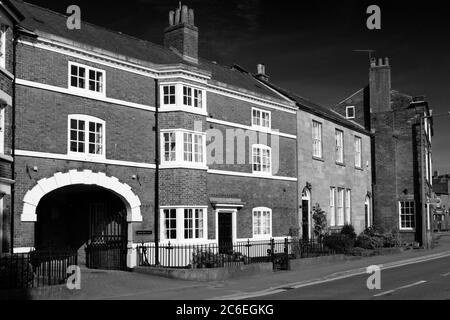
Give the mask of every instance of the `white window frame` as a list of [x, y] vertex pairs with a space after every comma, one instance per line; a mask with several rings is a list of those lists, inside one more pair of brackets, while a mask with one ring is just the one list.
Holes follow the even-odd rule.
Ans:
[[[104, 70], [74, 62], [69, 61], [68, 66], [68, 88], [72, 91], [85, 94], [97, 96], [106, 96], [106, 71]], [[71, 72], [72, 66], [76, 66], [76, 67], [85, 69], [84, 81], [85, 87], [81, 88], [76, 86], [72, 86], [71, 79], [72, 75]], [[102, 91], [90, 90], [89, 87], [89, 80], [90, 82], [89, 75], [90, 71], [98, 72], [102, 74]]]
[[[314, 120], [312, 120], [312, 133], [313, 153], [313, 157], [319, 158], [323, 158], [322, 136], [322, 123], [318, 121]], [[315, 127], [316, 123], [318, 125]]]
[[[106, 159], [106, 125], [105, 121], [96, 117], [91, 116], [82, 114], [68, 114], [67, 131], [67, 154], [75, 157], [87, 159]], [[79, 152], [71, 151], [71, 120], [83, 121], [85, 122], [84, 133], [84, 152]], [[89, 123], [91, 122], [102, 125], [102, 130], [101, 134], [102, 136], [102, 154], [95, 154], [89, 153]]]
[[[255, 144], [253, 145], [252, 146], [252, 173], [256, 175], [271, 176], [272, 174], [272, 150], [270, 146], [259, 144]], [[263, 152], [269, 151], [268, 162], [269, 170], [267, 171], [262, 171], [265, 157], [264, 159]], [[255, 161], [258, 156], [256, 153], [259, 151], [260, 163], [255, 162]], [[261, 166], [261, 170], [255, 170], [255, 164]], [[266, 164], [267, 167], [267, 161], [265, 164]]]
[[5, 113], [6, 108], [1, 108], [0, 111], [0, 153], [3, 154], [4, 154], [5, 150], [5, 119], [6, 111]]
[[[355, 110], [355, 106], [346, 106], [346, 118], [349, 119], [355, 119], [356, 117]], [[353, 116], [349, 116], [349, 110], [353, 110]]]
[[[190, 168], [207, 169], [206, 138], [206, 133], [181, 129], [162, 129], [160, 135], [161, 151], [161, 168], [172, 168], [177, 167]], [[171, 133], [175, 135], [175, 157], [173, 160], [167, 161], [165, 155], [165, 151], [166, 142], [165, 137]], [[185, 160], [186, 153], [185, 150], [186, 145], [185, 136], [187, 135], [192, 137], [191, 149], [192, 161]], [[201, 155], [201, 161], [196, 161], [194, 160]], [[200, 137], [202, 142], [196, 142]], [[198, 153], [201, 148], [201, 154]]]
[[[195, 243], [205, 243], [208, 239], [208, 206], [164, 206], [160, 208], [160, 237], [161, 243], [165, 244], [169, 242], [172, 244], [182, 243], [186, 243], [190, 244]], [[166, 234], [166, 221], [165, 210], [176, 210], [176, 238], [167, 239]], [[192, 210], [192, 218], [190, 219], [193, 227], [192, 232], [193, 238], [186, 238], [185, 230], [185, 214], [186, 210]], [[202, 233], [201, 237], [196, 237], [195, 226], [195, 215], [196, 211], [201, 212], [202, 228]]]
[[6, 36], [7, 26], [5, 25], [1, 25], [0, 28], [0, 67], [4, 69], [6, 69]]
[[[398, 202], [399, 212], [399, 229], [405, 231], [414, 231], [416, 226], [416, 205], [414, 200], [403, 200], [405, 201], [400, 201]], [[407, 203], [411, 204], [412, 202], [413, 206], [412, 207], [413, 211], [412, 215], [413, 217], [412, 224], [413, 222], [413, 227], [403, 227], [402, 224], [402, 205], [403, 203]]]
[[[164, 209], [161, 209], [162, 213], [161, 216], [163, 221], [162, 222], [163, 226], [162, 231], [162, 237], [160, 238], [171, 241], [175, 240], [176, 241], [178, 236], [177, 215], [177, 210], [174, 208], [168, 208]], [[174, 228], [170, 224], [168, 229], [167, 227], [167, 222], [174, 220], [175, 220], [175, 226]], [[167, 236], [167, 232], [174, 230], [175, 232], [175, 237], [170, 236], [170, 237]], [[166, 213], [172, 214], [175, 213], [175, 217], [170, 216], [166, 216]]]
[[359, 169], [362, 169], [362, 138], [358, 136], [356, 136], [354, 137], [355, 159], [355, 167]]
[[345, 192], [345, 224], [351, 224], [352, 222], [351, 216], [352, 210], [351, 191], [351, 189], [346, 189]]
[[[161, 87], [161, 106], [173, 106], [177, 104], [177, 89], [175, 84], [162, 84]], [[165, 94], [164, 89], [167, 88], [169, 89], [168, 94]], [[170, 92], [170, 88], [172, 88], [174, 89], [174, 93], [172, 95]], [[165, 102], [165, 98], [167, 95], [169, 102], [167, 103]], [[173, 103], [170, 103], [170, 99], [173, 95]]]
[[[251, 126], [255, 128], [257, 128], [261, 130], [265, 130], [270, 131], [271, 129], [271, 112], [263, 109], [252, 107], [251, 110]], [[263, 114], [267, 115], [266, 116], [266, 125], [263, 125]], [[259, 124], [257, 123], [259, 120]]]
[[[268, 239], [272, 238], [272, 209], [265, 207], [257, 207], [252, 209], [252, 237], [256, 239]], [[256, 233], [255, 226], [256, 219], [255, 214], [257, 213], [260, 212], [260, 216], [261, 222], [260, 226], [261, 230], [266, 230], [267, 226], [269, 228], [269, 232], [267, 233]], [[263, 213], [265, 212], [269, 214], [268, 225], [266, 223], [267, 221], [263, 219]]]
[[[160, 93], [160, 105], [159, 112], [183, 111], [189, 113], [201, 114], [202, 115], [207, 115], [207, 99], [206, 90], [200, 86], [197, 86], [190, 83], [182, 82], [162, 82], [159, 87]], [[164, 87], [170, 87], [175, 86], [175, 103], [168, 104], [164, 103]], [[184, 88], [189, 88], [191, 91], [191, 104], [184, 104]], [[201, 107], [194, 107], [195, 97], [195, 91], [200, 92], [201, 102]]]
[[[340, 164], [344, 164], [344, 131], [339, 129], [335, 129], [335, 151], [336, 163]], [[337, 138], [340, 136], [340, 140]], [[338, 133], [340, 134], [339, 136]]]
[[330, 187], [330, 226], [335, 227], [336, 225], [336, 188], [334, 187]]
[[336, 226], [341, 227], [345, 225], [345, 189], [343, 188], [337, 188], [337, 201]]

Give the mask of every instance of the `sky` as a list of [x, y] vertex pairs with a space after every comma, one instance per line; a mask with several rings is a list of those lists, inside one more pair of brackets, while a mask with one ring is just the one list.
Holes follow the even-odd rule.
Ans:
[[[353, 51], [363, 49], [375, 50], [375, 57], [389, 57], [392, 71], [392, 88], [413, 96], [425, 95], [435, 115], [445, 114], [434, 118], [433, 157], [433, 168], [441, 174], [450, 173], [450, 116], [444, 116], [450, 109], [450, 25], [444, 2], [431, 0], [419, 3], [401, 0], [387, 2], [358, 0], [336, 1], [301, 1], [225, 0], [186, 0], [182, 2], [195, 10], [195, 23], [199, 29], [199, 53], [202, 57], [229, 66], [237, 64], [252, 72], [256, 72], [256, 64], [263, 62], [272, 82], [322, 105], [332, 106], [368, 84], [368, 54]], [[164, 28], [168, 26], [168, 11], [178, 7], [179, 0], [139, 0], [115, 1], [61, 0], [57, 1], [43, 0], [26, 0], [31, 3], [62, 13], [73, 3], [81, 7], [82, 20], [153, 42], [162, 44]], [[381, 30], [370, 30], [366, 27], [367, 7], [374, 4], [381, 8]]]

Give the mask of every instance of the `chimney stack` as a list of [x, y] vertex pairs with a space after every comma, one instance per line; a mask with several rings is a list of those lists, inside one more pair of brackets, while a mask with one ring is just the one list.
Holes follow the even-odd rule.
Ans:
[[371, 112], [375, 113], [380, 112], [387, 111], [391, 110], [391, 95], [391, 72], [388, 58], [380, 58], [377, 60], [376, 58], [372, 58], [370, 62], [369, 82], [370, 98], [370, 104]]
[[166, 28], [164, 32], [164, 46], [169, 49], [178, 54], [185, 60], [194, 63], [198, 63], [198, 29], [194, 24], [194, 13], [193, 9], [189, 9], [186, 5], [180, 6], [180, 7], [173, 11], [169, 11], [169, 27]]
[[269, 76], [266, 74], [265, 69], [265, 65], [263, 64], [257, 64], [257, 70], [256, 77], [263, 81], [268, 82], [269, 80]]

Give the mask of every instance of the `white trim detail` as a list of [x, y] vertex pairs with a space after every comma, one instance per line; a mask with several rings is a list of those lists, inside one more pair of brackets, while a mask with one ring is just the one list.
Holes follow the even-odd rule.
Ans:
[[72, 45], [69, 45], [39, 37], [37, 40], [42, 43], [33, 43], [19, 39], [19, 43], [73, 57], [83, 60], [136, 74], [151, 78], [166, 79], [170, 79], [177, 78], [194, 81], [204, 84], [209, 88], [208, 92], [219, 94], [243, 101], [270, 108], [287, 112], [296, 115], [297, 109], [294, 103], [289, 104], [285, 104], [258, 97], [257, 94], [245, 93], [217, 85], [207, 84], [207, 81], [211, 79], [210, 75], [206, 75], [203, 73], [198, 73], [183, 69], [181, 64], [168, 66], [164, 66], [159, 70], [141, 65], [114, 58], [105, 54], [101, 54], [81, 49]]
[[293, 114], [297, 114], [296, 107], [291, 105], [287, 105], [262, 98], [245, 93], [232, 90], [222, 87], [216, 85], [208, 84], [209, 92], [214, 93], [233, 98], [246, 102], [252, 103], [261, 106]]
[[29, 87], [61, 93], [80, 97], [87, 98], [108, 103], [130, 107], [150, 111], [155, 111], [154, 107], [126, 101], [110, 98], [96, 94], [90, 93], [89, 91], [83, 92], [79, 92], [75, 90], [44, 84], [27, 80], [21, 79], [16, 79], [17, 84]]
[[232, 215], [232, 241], [233, 245], [236, 242], [237, 238], [237, 209], [235, 208], [233, 209], [219, 208], [215, 210], [215, 240], [218, 245], [219, 237], [219, 214], [222, 212], [227, 213], [231, 213]]
[[222, 170], [208, 169], [207, 173], [214, 174], [225, 175], [242, 177], [259, 178], [277, 180], [293, 181], [297, 181], [297, 178], [280, 176], [268, 176], [260, 175], [249, 173], [242, 172], [228, 171]]
[[40, 152], [23, 150], [16, 150], [15, 153], [16, 156], [21, 156], [41, 158], [45, 158], [57, 160], [64, 160], [85, 162], [96, 163], [108, 165], [112, 165], [127, 166], [141, 168], [155, 169], [157, 165], [153, 164], [136, 162], [125, 161], [119, 160], [115, 160], [100, 158], [101, 159], [79, 157], [77, 156], [73, 156], [65, 154], [60, 154]]
[[[252, 209], [252, 238], [254, 239], [265, 240], [269, 239], [269, 241], [272, 237], [272, 209], [271, 209], [267, 207], [257, 207]], [[269, 214], [269, 232], [268, 234], [264, 234], [258, 233], [260, 234], [255, 234], [255, 215], [256, 211], [261, 213], [260, 219], [261, 229], [268, 226], [264, 225], [263, 218], [263, 212], [265, 212]]]
[[123, 200], [125, 206], [127, 211], [127, 222], [143, 222], [140, 208], [141, 204], [140, 200], [129, 185], [120, 182], [117, 178], [106, 176], [106, 174], [100, 172], [96, 173], [89, 170], [78, 171], [76, 170], [69, 170], [69, 172], [58, 172], [49, 178], [44, 178], [38, 181], [36, 185], [26, 193], [23, 199], [23, 211], [21, 217], [22, 222], [37, 222], [36, 209], [42, 197], [48, 193], [60, 188], [71, 185], [95, 185], [107, 189], [111, 191]]
[[217, 119], [211, 118], [207, 118], [206, 121], [209, 122], [227, 126], [229, 126], [243, 129], [248, 130], [274, 135], [278, 135], [279, 136], [293, 139], [297, 139], [297, 137], [298, 136], [285, 133], [283, 133], [273, 130], [267, 130], [261, 129], [258, 127], [254, 127], [235, 123]]
[[15, 247], [17, 248], [13, 248], [13, 253], [28, 253], [33, 251], [36, 249], [33, 247]]

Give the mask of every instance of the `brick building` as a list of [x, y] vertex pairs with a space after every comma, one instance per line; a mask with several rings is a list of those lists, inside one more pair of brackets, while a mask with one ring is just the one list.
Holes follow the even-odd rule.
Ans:
[[23, 18], [15, 7], [6, 2], [0, 9], [0, 252], [8, 250], [8, 240], [11, 236], [9, 231], [11, 206], [11, 193], [14, 182], [14, 178], [12, 173], [13, 165], [13, 159], [12, 155], [13, 141], [12, 125], [13, 119], [13, 90], [14, 68], [14, 56], [13, 47], [14, 35], [17, 23]]
[[433, 178], [433, 191], [439, 201], [436, 205], [432, 207], [433, 217], [433, 230], [436, 231], [446, 230], [450, 230], [450, 174], [440, 175], [435, 171]]
[[[296, 104], [284, 99], [238, 67], [227, 68], [198, 57], [198, 31], [194, 23], [193, 11], [184, 7], [169, 13], [169, 25], [164, 33], [164, 47], [114, 32], [83, 22], [81, 30], [66, 29], [66, 16], [20, 1], [12, 1], [25, 18], [20, 25], [16, 50], [16, 110], [14, 223], [3, 228], [14, 230], [14, 241], [5, 247], [13, 246], [15, 252], [51, 248], [78, 248], [82, 259], [84, 250], [107, 230], [115, 230], [111, 235], [128, 242], [127, 266], [132, 267], [136, 264], [135, 251], [137, 243], [154, 241], [157, 235], [161, 243], [193, 243], [253, 241], [287, 236], [291, 228], [298, 225], [296, 152]], [[158, 141], [161, 154], [156, 154]]]
[[426, 246], [431, 244], [430, 207], [426, 200], [432, 197], [432, 188], [431, 141], [433, 134], [433, 126], [430, 107], [423, 97], [413, 97], [391, 89], [391, 68], [387, 59], [371, 59], [369, 74], [369, 85], [337, 104], [333, 109], [342, 115], [359, 123], [372, 134], [373, 192], [374, 222], [386, 231], [399, 230], [404, 241], [410, 243], [416, 241]]
[[289, 92], [261, 79], [265, 84], [278, 92], [284, 97], [296, 103], [298, 109], [297, 116], [297, 155], [298, 186], [299, 219], [300, 233], [303, 238], [310, 238], [313, 234], [314, 223], [312, 218], [313, 212], [313, 207], [318, 205], [326, 212], [327, 220], [327, 226], [333, 231], [338, 231], [346, 224], [352, 224], [357, 235], [373, 224], [372, 209], [372, 175], [371, 134], [362, 125], [351, 119], [345, 117], [326, 107], [319, 105], [293, 93]]
[[74, 248], [79, 250], [80, 260], [84, 259], [84, 251], [107, 235], [127, 246], [126, 266], [135, 267], [137, 243], [178, 244], [217, 243], [223, 247], [235, 242], [267, 240], [299, 233], [304, 239], [312, 236], [312, 207], [318, 203], [327, 213], [328, 225], [337, 230], [347, 223], [353, 224], [359, 233], [372, 224], [372, 193], [373, 161], [370, 126], [279, 88], [270, 82], [263, 65], [258, 65], [256, 75], [236, 65], [230, 68], [202, 59], [198, 54], [198, 29], [195, 25], [193, 11], [185, 6], [169, 13], [169, 23], [164, 32], [164, 47], [83, 22], [80, 31], [66, 28], [66, 16], [20, 1], [9, 1], [23, 16], [17, 32], [15, 80], [14, 95], [15, 134], [9, 154], [14, 155], [14, 184], [11, 210], [14, 220], [4, 222], [3, 230], [13, 230], [12, 243], [5, 237], [4, 251], [13, 246], [15, 252], [52, 248]]

